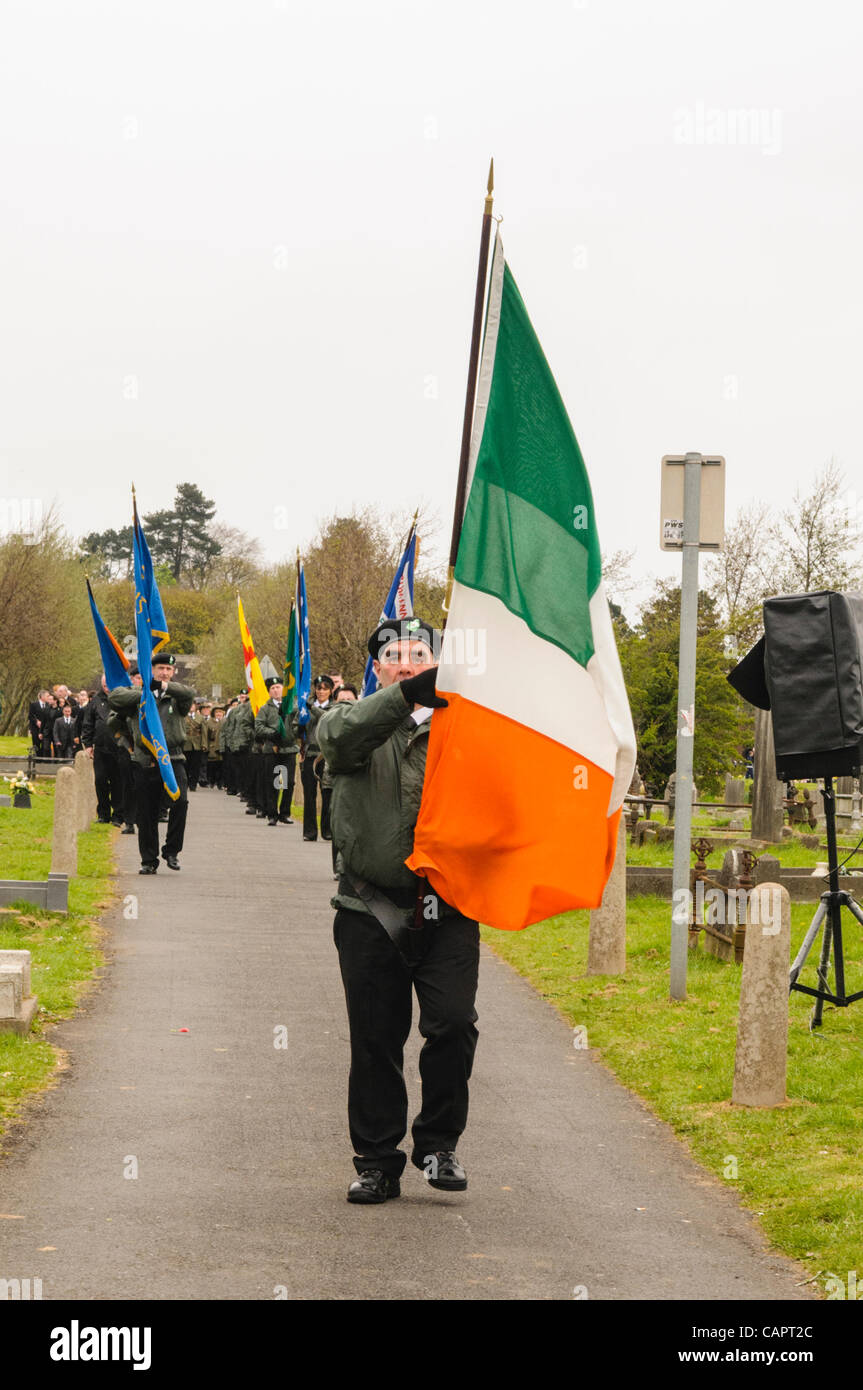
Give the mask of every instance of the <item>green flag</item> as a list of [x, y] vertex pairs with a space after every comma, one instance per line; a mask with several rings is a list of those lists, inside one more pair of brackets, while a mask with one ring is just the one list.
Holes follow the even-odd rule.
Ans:
[[283, 695], [280, 707], [280, 715], [283, 720], [287, 720], [297, 707], [298, 636], [294, 600], [291, 605], [288, 636], [284, 668]]

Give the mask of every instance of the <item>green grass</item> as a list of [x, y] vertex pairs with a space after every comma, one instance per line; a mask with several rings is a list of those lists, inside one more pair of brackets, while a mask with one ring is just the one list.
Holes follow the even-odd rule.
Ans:
[[[702, 945], [688, 956], [688, 999], [683, 1003], [669, 1002], [670, 903], [641, 896], [628, 902], [628, 963], [625, 977], [586, 976], [589, 913], [566, 914], [515, 934], [482, 928], [483, 939], [537, 988], [573, 1026], [583, 1025], [602, 1062], [676, 1131], [707, 1170], [736, 1189], [743, 1204], [753, 1211], [776, 1248], [801, 1261], [823, 1286], [828, 1271], [843, 1277], [863, 1264], [863, 1000], [843, 1011], [826, 1005], [822, 1030], [811, 1033], [808, 1024], [812, 1001], [795, 991], [789, 998], [788, 1103], [771, 1110], [754, 1110], [730, 1105], [741, 969], [706, 954]], [[849, 917], [845, 936], [847, 992], [863, 988], [863, 932]], [[814, 905], [792, 906], [792, 956], [812, 916]], [[814, 985], [814, 960], [811, 954], [802, 981]]]
[[[70, 1016], [102, 961], [98, 917], [111, 900], [112, 844], [117, 832], [108, 826], [94, 825], [79, 837], [78, 875], [70, 883], [69, 914], [50, 913], [24, 903], [0, 909], [0, 949], [27, 949], [31, 951], [33, 988], [40, 1005], [32, 1031], [26, 1038], [0, 1031], [0, 1134], [18, 1117], [26, 1100], [49, 1085], [62, 1061], [62, 1053], [46, 1040], [46, 1027]], [[30, 809], [0, 808], [0, 872], [4, 878], [45, 879], [50, 868], [54, 791], [53, 781], [39, 780]]]
[[31, 740], [26, 736], [16, 736], [6, 735], [0, 737], [0, 756], [26, 756], [31, 746]]

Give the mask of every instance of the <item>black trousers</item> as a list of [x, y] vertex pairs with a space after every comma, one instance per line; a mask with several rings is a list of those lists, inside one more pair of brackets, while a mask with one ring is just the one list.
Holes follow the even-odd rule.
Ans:
[[95, 788], [97, 797], [97, 816], [103, 820], [109, 820], [113, 817], [121, 817], [126, 821], [126, 788], [120, 772], [119, 755], [113, 748], [103, 749], [93, 745], [93, 761]]
[[296, 754], [284, 754], [267, 751], [260, 755], [263, 764], [262, 775], [263, 802], [261, 807], [269, 819], [281, 817], [285, 819], [290, 817], [295, 778]]
[[211, 787], [216, 787], [221, 789], [222, 783], [222, 763], [221, 759], [208, 759], [207, 764], [207, 784]]
[[199, 772], [202, 755], [200, 749], [191, 749], [185, 753], [187, 771], [188, 785], [188, 789], [192, 791], [197, 790]]
[[120, 812], [127, 825], [136, 823], [136, 803], [133, 773], [133, 763], [129, 751], [124, 747], [118, 746], [117, 755], [117, 774], [122, 793], [122, 808]]
[[226, 749], [222, 755], [224, 787], [228, 795], [232, 795], [236, 794], [237, 788], [237, 772], [234, 759], [236, 755], [230, 750]]
[[[317, 751], [313, 753], [307, 752], [301, 763], [301, 777], [304, 799], [303, 832], [304, 838], [317, 839], [318, 830], [317, 821], [317, 795], [319, 782], [314, 772], [314, 763], [319, 755]], [[331, 838], [330, 811], [331, 789], [321, 788], [321, 836], [327, 839]]]
[[407, 1129], [407, 1096], [403, 1073], [403, 1047], [410, 1031], [413, 987], [420, 1005], [419, 1030], [425, 1041], [418, 1060], [422, 1085], [422, 1107], [412, 1126], [413, 1162], [422, 1169], [425, 1153], [454, 1150], [467, 1122], [468, 1086], [477, 1040], [475, 1001], [479, 958], [479, 925], [461, 916], [446, 917], [425, 927], [414, 964], [407, 966], [384, 929], [372, 916], [340, 908], [335, 916], [334, 933], [346, 998], [351, 1040], [348, 1116], [356, 1170], [375, 1167], [396, 1177], [402, 1173], [407, 1157], [399, 1147]]
[[[133, 763], [139, 850], [142, 864], [159, 864], [159, 811], [163, 786], [158, 767], [144, 768], [137, 763]], [[188, 786], [185, 762], [171, 760], [180, 794], [178, 800], [170, 800], [169, 816], [164, 851], [165, 857], [178, 854], [182, 851], [188, 807]]]

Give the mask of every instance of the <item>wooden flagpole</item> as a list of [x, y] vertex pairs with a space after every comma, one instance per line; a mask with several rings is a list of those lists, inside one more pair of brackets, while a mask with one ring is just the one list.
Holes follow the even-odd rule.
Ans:
[[493, 158], [490, 163], [482, 225], [466, 395], [458, 479], [457, 483], [444, 610], [444, 626], [449, 607], [466, 500], [467, 478], [476, 390], [491, 227], [493, 198]]

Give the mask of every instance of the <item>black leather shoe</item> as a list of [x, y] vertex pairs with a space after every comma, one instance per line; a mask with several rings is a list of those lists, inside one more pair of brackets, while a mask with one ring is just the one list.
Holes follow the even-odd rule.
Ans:
[[277, 826], [279, 822], [277, 818], [271, 816], [268, 820], [268, 826]]
[[97, 819], [97, 823], [102, 824], [110, 824], [111, 822], [110, 817], [103, 817], [99, 816]]
[[130, 835], [135, 834], [136, 828], [134, 824], [125, 824], [121, 832], [121, 833], [125, 835]]
[[143, 864], [139, 871], [139, 874], [146, 875], [152, 875], [157, 873], [158, 869], [158, 865], [154, 864]]
[[378, 1204], [400, 1196], [400, 1180], [377, 1169], [363, 1170], [349, 1186], [347, 1200], [352, 1203], [369, 1204]]
[[263, 811], [259, 810], [255, 812], [257, 818], [265, 819], [266, 817]]
[[318, 837], [314, 836], [304, 835], [303, 837], [304, 841], [311, 842], [316, 842], [317, 838]]
[[254, 807], [248, 806], [245, 812], [246, 815], [251, 815], [253, 816], [257, 814]]
[[279, 816], [279, 823], [283, 824], [290, 825], [294, 824], [294, 821], [289, 817], [285, 817]]
[[425, 1177], [431, 1187], [447, 1191], [464, 1191], [467, 1186], [467, 1175], [453, 1151], [439, 1151], [423, 1156], [421, 1166]]
[[167, 866], [173, 870], [180, 870], [181, 867], [176, 856], [163, 854], [162, 856]]
[[123, 826], [124, 823], [122, 817], [116, 816], [112, 817], [110, 823], [118, 828]]

